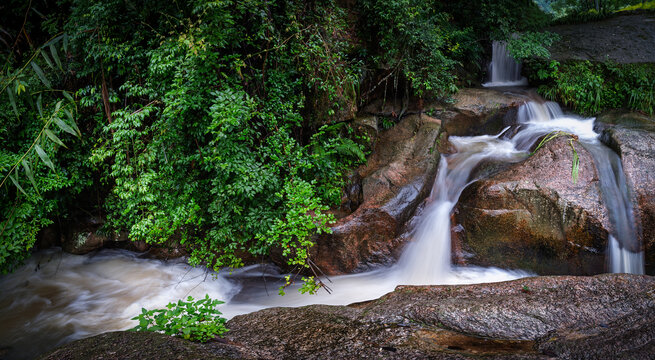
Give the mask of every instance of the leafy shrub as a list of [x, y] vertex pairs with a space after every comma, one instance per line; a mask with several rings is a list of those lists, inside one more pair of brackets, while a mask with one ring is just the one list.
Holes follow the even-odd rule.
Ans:
[[169, 303], [165, 309], [156, 309], [152, 310], [142, 309], [142, 313], [131, 319], [139, 321], [139, 325], [133, 328], [132, 331], [146, 331], [159, 332], [193, 341], [204, 342], [211, 340], [216, 336], [220, 336], [229, 330], [225, 327], [226, 319], [221, 317], [222, 313], [215, 309], [216, 306], [225, 302], [211, 299], [207, 294], [205, 298], [197, 300], [190, 296], [184, 301], [180, 300], [176, 303]]
[[655, 10], [655, 1], [650, 1], [646, 2], [640, 1], [639, 3], [632, 5], [626, 6], [616, 11], [625, 11], [644, 10]]
[[[451, 15], [440, 11], [437, 7], [419, 0], [397, 0], [393, 1], [375, 0], [361, 1], [360, 7], [367, 16], [363, 20], [366, 34], [371, 38], [372, 53], [379, 54], [375, 59], [378, 67], [387, 70], [387, 77], [396, 77], [393, 84], [397, 84], [397, 77], [402, 76], [407, 79], [415, 92], [419, 95], [429, 92], [441, 96], [447, 95], [456, 91], [454, 71], [464, 47], [461, 43], [472, 37], [470, 28], [460, 29], [450, 25]], [[377, 52], [375, 48], [382, 49]]]
[[632, 64], [622, 65], [611, 62], [597, 63], [586, 61], [572, 61], [565, 63], [554, 61], [532, 60], [527, 62], [527, 74], [533, 84], [539, 84], [538, 90], [542, 95], [551, 100], [559, 101], [583, 114], [592, 115], [608, 109], [625, 107], [651, 114], [655, 113], [655, 67], [651, 64]]
[[511, 56], [518, 61], [521, 60], [533, 57], [546, 58], [550, 58], [550, 53], [547, 48], [560, 38], [558, 34], [545, 31], [547, 32], [527, 32], [521, 33], [516, 36], [511, 36], [508, 40], [508, 50]]
[[[242, 1], [73, 0], [38, 3], [10, 0], [9, 12], [0, 12], [0, 55], [5, 65], [1, 76], [0, 129], [0, 173], [4, 180], [0, 190], [0, 269], [4, 272], [16, 267], [34, 246], [38, 232], [58, 218], [63, 224], [79, 213], [97, 213], [108, 218], [103, 232], [127, 231], [130, 239], [155, 244], [171, 241], [183, 244], [190, 253], [190, 262], [216, 268], [241, 266], [246, 258], [267, 256], [274, 247], [281, 250], [290, 266], [310, 267], [307, 251], [315, 234], [328, 231], [333, 218], [325, 209], [339, 203], [346, 172], [365, 161], [366, 138], [359, 136], [345, 121], [380, 79], [376, 78], [371, 89], [361, 89], [365, 75], [375, 74], [395, 85], [406, 81], [416, 95], [447, 95], [456, 90], [458, 74], [478, 67], [482, 60], [482, 42], [499, 26], [503, 35], [535, 28], [545, 17], [532, 2], [484, 1], [442, 3], [421, 0], [361, 1], [354, 5], [334, 0]], [[82, 140], [71, 141], [70, 130]], [[315, 289], [308, 280], [306, 290]]]
[[70, 136], [81, 138], [82, 134], [77, 124], [78, 106], [73, 96], [61, 88], [70, 76], [70, 68], [60, 54], [66, 53], [68, 49], [68, 38], [64, 33], [53, 37], [41, 46], [30, 49], [24, 57], [7, 61], [6, 70], [0, 76], [0, 94], [6, 95], [7, 101], [0, 103], [0, 159], [0, 245], [0, 273], [6, 273], [16, 268], [35, 245], [38, 232], [52, 223], [51, 216], [61, 212], [63, 201], [57, 192], [65, 189], [72, 193], [78, 193], [89, 184], [84, 164], [80, 164], [62, 153], [79, 153], [81, 143], [70, 140]]

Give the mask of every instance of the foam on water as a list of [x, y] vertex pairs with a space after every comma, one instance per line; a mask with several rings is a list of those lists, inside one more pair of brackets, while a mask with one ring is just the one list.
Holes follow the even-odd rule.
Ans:
[[643, 273], [643, 256], [636, 238], [631, 207], [619, 158], [598, 141], [598, 135], [593, 130], [593, 120], [564, 115], [557, 104], [546, 102], [529, 102], [519, 109], [517, 131], [504, 131], [494, 136], [450, 137], [449, 141], [458, 152], [442, 156], [434, 186], [407, 245], [396, 265], [363, 273], [324, 278], [332, 293], [321, 291], [316, 295], [301, 295], [296, 290], [298, 285], [289, 287], [283, 297], [277, 295], [277, 288], [284, 283], [284, 275], [271, 265], [256, 265], [217, 275], [201, 268], [193, 268], [181, 262], [166, 262], [144, 259], [126, 251], [104, 250], [92, 256], [76, 256], [53, 250], [37, 253], [17, 272], [0, 278], [0, 348], [9, 347], [9, 359], [30, 358], [59, 344], [107, 331], [127, 329], [136, 325], [131, 319], [143, 308], [162, 308], [169, 302], [191, 295], [197, 298], [207, 295], [227, 302], [219, 308], [228, 317], [274, 306], [298, 306], [312, 304], [346, 304], [378, 298], [399, 285], [462, 284], [503, 281], [531, 275], [525, 271], [475, 267], [458, 267], [451, 264], [450, 214], [465, 187], [473, 181], [473, 170], [481, 163], [487, 161], [510, 163], [524, 160], [537, 140], [551, 131], [560, 130], [575, 134], [594, 156], [605, 201], [612, 219], [613, 229], [608, 247], [610, 268], [615, 272]]
[[137, 325], [129, 319], [139, 314], [142, 308], [161, 308], [172, 300], [184, 298], [190, 295], [198, 298], [208, 294], [213, 298], [229, 300], [240, 288], [238, 284], [232, 283], [221, 277], [214, 277], [204, 269], [191, 267], [180, 262], [167, 262], [139, 259], [135, 254], [126, 251], [104, 250], [93, 256], [77, 256], [54, 250], [38, 252], [22, 267], [14, 273], [0, 278], [0, 348], [8, 347], [20, 350], [9, 354], [16, 358], [31, 358], [56, 345], [108, 331], [128, 329]]

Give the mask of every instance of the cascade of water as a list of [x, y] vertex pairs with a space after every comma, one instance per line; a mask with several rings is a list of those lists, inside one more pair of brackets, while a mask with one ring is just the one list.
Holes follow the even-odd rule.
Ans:
[[440, 163], [438, 174], [430, 196], [431, 203], [424, 213], [414, 236], [414, 241], [407, 246], [398, 263], [404, 284], [428, 284], [443, 283], [451, 275], [450, 226], [450, 214], [464, 188], [469, 184], [470, 176], [473, 169], [484, 160], [495, 160], [509, 162], [518, 161], [524, 158], [524, 153], [516, 150], [512, 142], [499, 139], [500, 135], [494, 136], [485, 135], [473, 137], [450, 137], [449, 140], [458, 152], [449, 156], [443, 156]]
[[608, 211], [611, 223], [613, 227], [608, 243], [608, 250], [609, 270], [614, 273], [625, 273], [644, 274], [644, 257], [638, 239], [632, 205], [630, 200], [628, 188], [620, 159], [618, 155], [610, 149], [600, 143], [584, 143], [594, 159], [595, 165], [599, 174], [599, 180], [604, 202]]
[[482, 85], [486, 87], [507, 86], [520, 86], [527, 85], [527, 79], [521, 76], [521, 64], [512, 58], [507, 50], [507, 44], [503, 41], [493, 41], [492, 46], [492, 60], [489, 67], [490, 81]]
[[302, 295], [289, 287], [286, 297], [269, 296], [264, 276], [274, 281], [283, 279], [284, 275], [260, 266], [253, 266], [238, 270], [230, 275], [221, 274], [207, 277], [203, 269], [193, 269], [183, 264], [166, 265], [159, 261], [140, 259], [126, 252], [106, 251], [90, 258], [64, 255], [57, 261], [39, 265], [41, 269], [35, 273], [37, 257], [33, 257], [27, 265], [14, 274], [0, 278], [0, 323], [6, 325], [0, 329], [0, 347], [9, 346], [29, 356], [15, 356], [9, 353], [9, 358], [29, 358], [38, 352], [56, 345], [101, 332], [125, 329], [135, 325], [129, 319], [137, 314], [140, 307], [163, 307], [166, 302], [192, 294], [197, 297], [207, 293], [213, 297], [228, 301], [220, 310], [228, 317], [273, 306], [298, 306], [310, 304], [345, 304], [377, 298], [401, 284], [457, 284], [502, 281], [530, 275], [524, 272], [475, 267], [457, 267], [451, 265], [450, 236], [450, 214], [462, 191], [470, 182], [473, 169], [484, 161], [516, 162], [526, 157], [528, 152], [540, 137], [556, 129], [575, 134], [594, 157], [600, 180], [603, 197], [612, 220], [613, 231], [608, 244], [609, 260], [612, 272], [644, 273], [643, 255], [634, 230], [634, 219], [620, 160], [617, 155], [601, 144], [593, 128], [594, 119], [584, 119], [564, 115], [556, 102], [530, 102], [520, 107], [518, 114], [519, 130], [510, 138], [504, 135], [448, 138], [458, 152], [450, 155], [443, 155], [429, 201], [410, 242], [396, 265], [365, 273], [333, 277], [328, 282], [333, 290], [332, 294], [322, 293], [316, 296]]
[[592, 156], [596, 168], [598, 172], [603, 202], [608, 210], [610, 221], [613, 227], [608, 244], [608, 257], [610, 271], [616, 273], [627, 273], [644, 274], [643, 252], [637, 236], [635, 219], [627, 185], [620, 158], [617, 154], [599, 141], [599, 134], [593, 130], [594, 118], [585, 119], [563, 114], [558, 104], [553, 102], [540, 103], [532, 101], [521, 106], [518, 113], [518, 122], [527, 126], [512, 139], [518, 148], [527, 150], [532, 146], [535, 135], [540, 136], [556, 130], [562, 131], [577, 135], [579, 140]]

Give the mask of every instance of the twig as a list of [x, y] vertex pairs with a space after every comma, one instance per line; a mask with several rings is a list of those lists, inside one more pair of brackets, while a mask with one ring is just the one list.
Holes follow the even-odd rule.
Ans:
[[17, 45], [20, 38], [20, 33], [22, 32], [26, 34], [25, 31], [25, 26], [28, 15], [31, 8], [32, 0], [30, 0], [30, 1], [26, 10], [23, 23], [20, 30], [12, 47], [11, 51], [13, 52], [14, 49]]

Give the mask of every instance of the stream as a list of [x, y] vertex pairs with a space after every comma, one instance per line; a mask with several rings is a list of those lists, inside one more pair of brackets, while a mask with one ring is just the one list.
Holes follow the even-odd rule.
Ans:
[[0, 359], [30, 359], [56, 346], [104, 332], [128, 329], [136, 325], [131, 319], [143, 308], [161, 308], [171, 301], [191, 296], [198, 298], [205, 295], [225, 301], [219, 308], [227, 318], [273, 306], [299, 306], [311, 304], [346, 304], [378, 298], [401, 284], [425, 285], [478, 283], [504, 281], [533, 275], [524, 271], [469, 266], [460, 268], [451, 263], [450, 214], [463, 190], [476, 179], [471, 177], [476, 167], [484, 162], [514, 163], [525, 159], [536, 142], [551, 131], [559, 130], [574, 134], [593, 156], [599, 175], [602, 190], [613, 228], [608, 249], [610, 269], [614, 272], [644, 273], [643, 253], [633, 250], [640, 249], [634, 227], [634, 217], [620, 160], [617, 155], [602, 144], [593, 128], [594, 120], [563, 114], [558, 104], [537, 99], [520, 106], [516, 124], [496, 135], [448, 138], [457, 152], [442, 156], [432, 191], [406, 246], [395, 265], [363, 273], [323, 278], [331, 292], [322, 289], [317, 295], [301, 295], [292, 287], [286, 289], [286, 296], [278, 296], [277, 289], [284, 281], [284, 275], [273, 265], [253, 265], [230, 272], [226, 270], [217, 274], [202, 268], [192, 268], [181, 260], [167, 262], [143, 258], [138, 254], [120, 250], [102, 250], [87, 256], [76, 256], [54, 249], [38, 252], [19, 270], [0, 279]]

